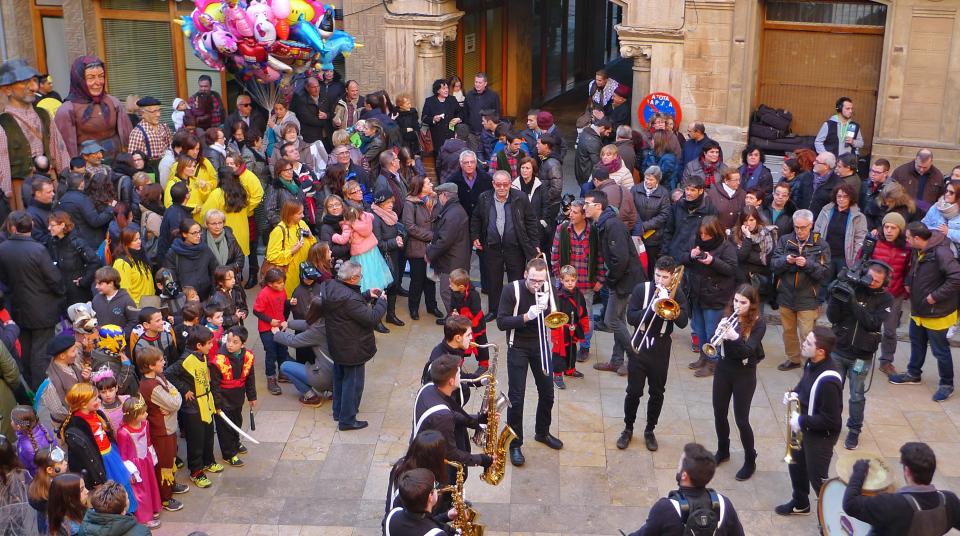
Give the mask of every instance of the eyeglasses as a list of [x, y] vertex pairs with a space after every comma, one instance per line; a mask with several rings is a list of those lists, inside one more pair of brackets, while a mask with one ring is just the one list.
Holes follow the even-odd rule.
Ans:
[[329, 209], [342, 208], [342, 204], [338, 202], [332, 202], [327, 205], [327, 209]]
[[201, 232], [198, 228], [197, 230], [191, 231], [190, 231], [186, 234], [193, 236], [198, 236], [202, 233]]
[[811, 228], [813, 224], [801, 225], [794, 224], [794, 229], [797, 230], [807, 230]]

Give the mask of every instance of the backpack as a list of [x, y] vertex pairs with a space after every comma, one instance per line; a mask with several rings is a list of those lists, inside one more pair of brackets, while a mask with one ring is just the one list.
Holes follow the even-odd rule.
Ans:
[[714, 489], [707, 489], [708, 495], [691, 501], [679, 490], [672, 491], [668, 496], [680, 516], [684, 536], [711, 536], [715, 534], [724, 517], [723, 501]]

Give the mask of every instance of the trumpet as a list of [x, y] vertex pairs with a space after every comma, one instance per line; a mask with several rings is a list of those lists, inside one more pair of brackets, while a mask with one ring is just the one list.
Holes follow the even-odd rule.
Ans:
[[793, 431], [790, 425], [792, 418], [801, 412], [799, 396], [794, 392], [790, 392], [788, 395], [786, 413], [786, 453], [783, 461], [788, 464], [793, 464], [797, 463], [794, 453], [801, 448], [802, 438], [802, 431]]
[[719, 323], [715, 332], [709, 343], [703, 345], [702, 350], [705, 356], [712, 358], [718, 354], [718, 348], [727, 332], [732, 329], [737, 329], [739, 325], [739, 316], [738, 312], [735, 308], [733, 313]]

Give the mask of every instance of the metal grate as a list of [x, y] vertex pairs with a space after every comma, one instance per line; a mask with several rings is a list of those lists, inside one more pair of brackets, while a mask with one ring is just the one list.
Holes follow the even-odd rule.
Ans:
[[766, 19], [771, 22], [781, 22], [861, 26], [885, 26], [886, 6], [871, 2], [843, 3], [823, 1], [791, 0], [771, 0], [767, 2]]

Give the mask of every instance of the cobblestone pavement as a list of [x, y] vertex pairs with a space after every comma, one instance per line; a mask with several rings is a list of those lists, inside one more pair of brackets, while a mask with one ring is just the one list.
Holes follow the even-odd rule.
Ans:
[[[260, 341], [254, 335], [251, 346], [256, 354], [260, 399], [254, 435], [262, 444], [250, 445], [245, 467], [210, 476], [214, 486], [180, 496], [186, 506], [181, 512], [163, 513], [159, 535], [183, 535], [201, 529], [214, 536], [273, 535], [379, 535], [389, 466], [405, 452], [411, 427], [412, 406], [425, 357], [441, 337], [441, 328], [426, 314], [420, 320], [378, 336], [379, 353], [367, 366], [366, 383], [359, 418], [369, 421], [369, 428], [341, 434], [332, 423], [329, 403], [317, 409], [301, 407], [291, 384], [283, 384], [283, 396], [271, 396], [265, 389]], [[688, 441], [698, 441], [713, 449], [716, 445], [711, 406], [711, 379], [695, 379], [685, 365], [693, 358], [689, 348], [689, 329], [675, 333], [664, 411], [657, 432], [660, 448], [655, 454], [645, 450], [641, 437], [623, 452], [614, 446], [622, 427], [624, 378], [591, 369], [592, 362], [610, 355], [612, 335], [598, 332], [590, 361], [581, 365], [585, 378], [567, 380], [568, 389], [557, 392], [551, 431], [565, 442], [565, 449], [555, 452], [531, 440], [524, 449], [528, 464], [520, 469], [508, 465], [504, 481], [495, 488], [480, 481], [473, 470], [465, 494], [473, 502], [489, 535], [532, 533], [613, 535], [638, 529], [652, 503], [675, 487], [674, 476], [680, 449]], [[782, 518], [773, 513], [774, 506], [790, 498], [789, 480], [784, 462], [784, 412], [781, 394], [797, 382], [799, 371], [779, 372], [775, 367], [783, 358], [780, 326], [769, 326], [765, 341], [767, 359], [760, 364], [758, 387], [752, 403], [751, 418], [759, 449], [758, 471], [748, 482], [735, 482], [734, 475], [744, 456], [734, 426], [731, 461], [720, 466], [712, 485], [732, 499], [748, 534], [817, 534], [816, 515]], [[868, 395], [860, 451], [880, 454], [895, 468], [899, 446], [906, 441], [928, 441], [939, 457], [935, 485], [960, 491], [960, 396], [940, 405], [930, 399], [936, 383], [935, 360], [927, 359], [922, 386], [893, 386], [878, 372]], [[525, 431], [532, 436], [535, 387], [529, 383]], [[896, 364], [903, 369], [907, 360], [908, 344], [899, 344]], [[499, 375], [502, 390], [506, 391], [505, 350]], [[491, 341], [504, 345], [503, 334], [491, 326]], [[639, 419], [646, 414], [644, 397]], [[402, 297], [397, 310], [406, 310]]]

